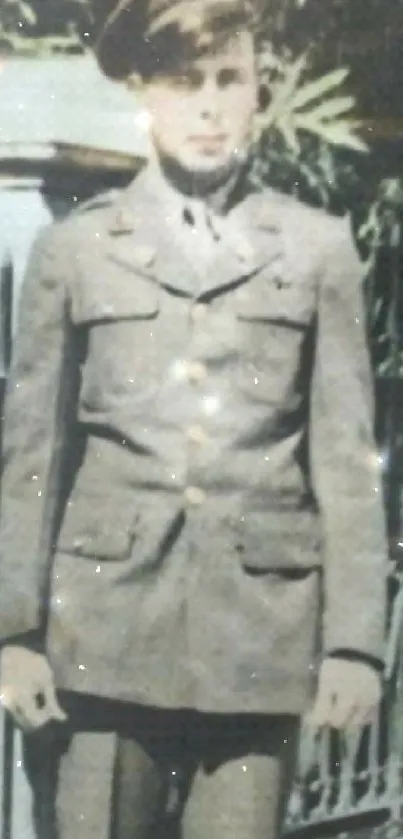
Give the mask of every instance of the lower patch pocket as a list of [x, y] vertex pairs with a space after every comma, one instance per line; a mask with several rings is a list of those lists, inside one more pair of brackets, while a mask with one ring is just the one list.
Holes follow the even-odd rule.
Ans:
[[309, 511], [279, 511], [275, 512], [255, 512], [245, 513], [238, 527], [237, 551], [241, 562], [247, 572], [255, 576], [271, 571], [277, 571], [285, 575], [299, 575], [303, 577], [306, 571], [322, 565], [320, 524], [317, 516]]
[[79, 498], [70, 500], [67, 504], [56, 546], [58, 551], [69, 553], [84, 557], [105, 560], [118, 560], [129, 558], [131, 554], [133, 544], [136, 538], [139, 515], [127, 504], [127, 499], [120, 505], [110, 499], [93, 496], [89, 498]]

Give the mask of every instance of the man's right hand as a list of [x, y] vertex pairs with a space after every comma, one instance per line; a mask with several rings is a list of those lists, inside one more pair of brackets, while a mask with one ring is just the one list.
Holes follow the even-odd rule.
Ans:
[[4, 708], [9, 711], [17, 725], [27, 732], [37, 730], [51, 721], [65, 722], [68, 718], [58, 703], [52, 672], [46, 657], [22, 646], [14, 645], [5, 645], [0, 652], [0, 701]]

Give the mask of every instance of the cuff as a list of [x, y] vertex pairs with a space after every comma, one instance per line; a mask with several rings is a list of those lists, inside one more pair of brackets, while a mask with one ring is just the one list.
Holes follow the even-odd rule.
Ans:
[[3, 639], [1, 645], [3, 647], [11, 645], [24, 647], [40, 654], [44, 653], [44, 641], [41, 633], [36, 630], [35, 631], [31, 631], [12, 636], [8, 638]]
[[331, 658], [341, 658], [352, 662], [357, 661], [368, 665], [380, 673], [384, 673], [385, 664], [382, 660], [374, 656], [351, 649], [336, 649], [327, 653], [326, 657]]

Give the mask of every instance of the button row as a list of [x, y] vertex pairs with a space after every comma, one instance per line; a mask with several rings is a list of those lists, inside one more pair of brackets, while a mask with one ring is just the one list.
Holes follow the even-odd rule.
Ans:
[[193, 486], [187, 486], [184, 491], [184, 498], [187, 504], [191, 506], [201, 506], [206, 500], [207, 496], [204, 490], [199, 487]]
[[195, 424], [196, 425], [189, 426], [187, 430], [187, 436], [189, 440], [197, 444], [202, 445], [206, 444], [209, 440], [209, 436], [203, 426]]
[[194, 383], [198, 383], [203, 381], [207, 378], [208, 372], [206, 367], [203, 363], [196, 361], [186, 363], [186, 373], [188, 381]]

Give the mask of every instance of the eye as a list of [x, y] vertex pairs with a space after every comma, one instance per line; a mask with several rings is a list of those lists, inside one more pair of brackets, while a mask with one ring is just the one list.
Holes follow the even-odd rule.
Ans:
[[202, 81], [202, 77], [200, 72], [195, 69], [189, 68], [189, 69], [176, 74], [171, 78], [171, 82], [175, 87], [183, 89], [191, 90], [196, 89], [201, 85]]
[[242, 82], [242, 74], [238, 68], [234, 67], [230, 67], [221, 69], [218, 75], [218, 85], [221, 87], [225, 87], [229, 86], [233, 84], [238, 84]]

